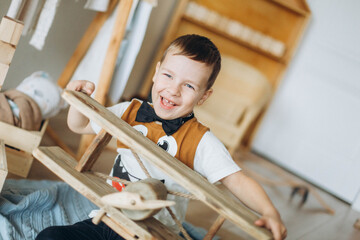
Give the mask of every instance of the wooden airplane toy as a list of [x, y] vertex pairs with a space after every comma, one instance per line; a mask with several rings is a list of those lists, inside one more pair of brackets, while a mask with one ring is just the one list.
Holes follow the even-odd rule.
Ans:
[[[134, 152], [142, 156], [159, 169], [167, 174], [191, 193], [199, 200], [214, 210], [220, 215], [212, 229], [218, 229], [226, 218], [255, 239], [272, 239], [272, 234], [266, 229], [255, 226], [254, 221], [259, 217], [233, 198], [225, 193], [217, 187], [211, 184], [199, 174], [192, 170], [119, 118], [93, 99], [82, 93], [64, 90], [62, 97], [83, 114], [103, 128], [83, 155], [82, 159], [78, 162], [59, 147], [39, 147], [33, 151], [33, 155], [41, 162], [71, 186], [90, 200], [102, 210], [92, 221], [96, 223], [102, 221], [123, 237], [127, 239], [182, 239], [179, 235], [175, 234], [164, 225], [151, 216], [142, 220], [136, 221], [125, 215], [123, 207], [132, 208], [144, 208], [150, 211], [157, 211], [159, 207], [169, 207], [172, 203], [163, 198], [143, 199], [140, 192], [130, 191], [122, 195], [109, 195], [118, 191], [108, 184], [99, 175], [89, 171], [103, 149], [113, 136], [123, 142]], [[118, 205], [112, 200], [116, 198], [122, 199]]]

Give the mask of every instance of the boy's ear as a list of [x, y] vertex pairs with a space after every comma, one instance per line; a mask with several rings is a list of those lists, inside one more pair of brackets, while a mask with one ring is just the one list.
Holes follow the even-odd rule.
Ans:
[[161, 64], [160, 61], [158, 62], [157, 63], [154, 75], [153, 76], [152, 80], [154, 83], [157, 74], [158, 74], [159, 69]]
[[202, 97], [198, 102], [197, 105], [201, 105], [210, 97], [213, 92], [213, 89], [211, 88], [207, 90], [206, 90]]

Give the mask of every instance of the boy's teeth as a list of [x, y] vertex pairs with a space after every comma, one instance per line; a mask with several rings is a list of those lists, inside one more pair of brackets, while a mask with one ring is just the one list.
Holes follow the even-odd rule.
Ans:
[[174, 103], [169, 101], [168, 100], [164, 98], [164, 101], [169, 104], [172, 105], [174, 105]]

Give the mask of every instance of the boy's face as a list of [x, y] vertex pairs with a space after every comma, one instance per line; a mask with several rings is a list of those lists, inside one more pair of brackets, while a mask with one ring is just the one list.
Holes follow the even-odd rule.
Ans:
[[200, 62], [191, 59], [182, 55], [174, 55], [175, 51], [174, 50], [168, 52], [162, 63], [158, 62], [153, 79], [154, 84], [152, 88], [152, 99], [155, 112], [160, 118], [168, 120], [184, 117], [192, 113], [193, 109], [197, 104], [200, 105], [211, 95], [213, 89], [206, 90], [206, 86], [212, 70], [212, 67]]

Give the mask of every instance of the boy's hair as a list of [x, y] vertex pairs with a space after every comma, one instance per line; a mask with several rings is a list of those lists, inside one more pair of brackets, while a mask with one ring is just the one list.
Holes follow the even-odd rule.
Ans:
[[221, 66], [221, 56], [219, 51], [213, 42], [209, 39], [203, 36], [198, 35], [194, 34], [190, 34], [188, 35], [184, 35], [179, 37], [172, 42], [171, 43], [164, 53], [160, 62], [163, 62], [166, 56], [169, 51], [173, 50], [178, 51], [173, 55], [183, 55], [189, 57], [190, 59], [204, 63], [209, 66], [212, 66], [213, 70], [208, 80], [207, 86], [207, 90], [211, 88], [214, 83], [217, 76], [220, 70]]

